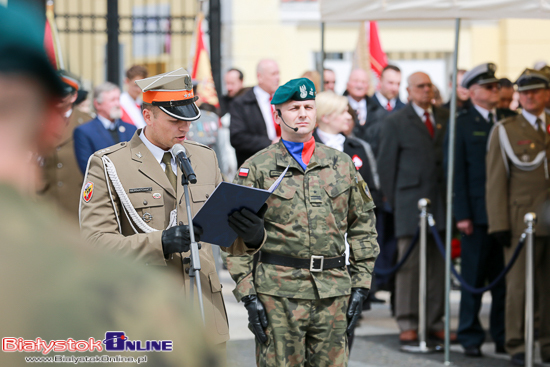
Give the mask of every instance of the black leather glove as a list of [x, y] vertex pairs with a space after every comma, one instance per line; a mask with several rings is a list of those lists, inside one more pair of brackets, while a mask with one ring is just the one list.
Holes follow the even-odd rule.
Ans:
[[347, 332], [348, 336], [351, 335], [362, 312], [362, 307], [363, 303], [367, 298], [369, 293], [369, 289], [363, 288], [352, 288], [351, 293], [347, 315], [348, 323]]
[[511, 231], [497, 231], [499, 232], [494, 232], [492, 235], [495, 240], [502, 246], [507, 248], [511, 246]]
[[264, 236], [264, 215], [268, 208], [268, 204], [264, 204], [257, 214], [245, 208], [244, 208], [231, 214], [228, 219], [229, 225], [243, 240], [247, 247], [252, 248], [258, 248], [262, 243]]
[[[186, 252], [190, 250], [190, 242], [191, 244], [189, 229], [188, 225], [178, 225], [163, 231], [161, 240], [162, 242], [163, 252], [165, 256], [174, 253]], [[194, 226], [195, 241], [198, 242], [200, 241], [200, 236], [203, 232], [201, 228]]]
[[248, 312], [249, 327], [251, 328], [254, 334], [259, 341], [264, 344], [268, 341], [267, 335], [265, 333], [264, 329], [267, 328], [268, 324], [267, 316], [263, 305], [257, 297], [256, 295], [249, 295], [242, 298], [242, 300]]

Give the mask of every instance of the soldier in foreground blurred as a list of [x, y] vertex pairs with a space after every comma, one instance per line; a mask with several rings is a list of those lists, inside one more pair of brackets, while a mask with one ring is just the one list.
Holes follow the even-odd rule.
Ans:
[[[36, 157], [47, 153], [56, 146], [54, 138], [66, 127], [66, 121], [58, 107], [64, 86], [48, 62], [42, 46], [43, 36], [40, 26], [40, 17], [11, 4], [9, 9], [0, 6], [0, 89], [0, 205], [0, 230], [2, 237], [0, 244], [0, 337], [3, 341], [3, 349], [0, 353], [0, 366], [27, 366], [26, 357], [39, 357], [94, 358], [99, 355], [115, 359], [117, 355], [136, 358], [145, 357], [150, 364], [156, 366], [188, 366], [203, 367], [218, 366], [218, 358], [192, 317], [185, 316], [187, 308], [167, 289], [171, 281], [158, 274], [146, 273], [117, 259], [104, 256], [78, 246], [81, 242], [76, 229], [67, 225], [52, 212], [51, 208], [35, 204], [27, 196], [34, 193], [36, 179], [40, 171]], [[101, 343], [109, 330], [121, 331], [131, 340], [166, 340], [172, 342], [172, 352], [127, 352], [105, 353], [106, 344]], [[8, 341], [19, 338], [34, 344], [39, 337], [48, 345], [52, 341], [89, 341], [91, 337], [99, 344], [88, 352], [72, 351], [63, 350], [30, 352], [6, 352], [17, 348], [17, 343]]]
[[[487, 156], [487, 194], [486, 198], [489, 230], [504, 248], [505, 263], [509, 262], [517, 246], [520, 237], [525, 229], [524, 217], [527, 212], [536, 212], [540, 218], [540, 210], [543, 203], [549, 199], [550, 183], [548, 160], [550, 145], [548, 138], [548, 129], [550, 117], [545, 111], [545, 105], [550, 97], [550, 81], [546, 75], [539, 71], [526, 69], [516, 82], [520, 101], [523, 109], [521, 114], [503, 120], [492, 129]], [[524, 249], [506, 277], [505, 344], [506, 350], [516, 365], [524, 365], [525, 357], [524, 323], [525, 307], [525, 251]], [[535, 291], [539, 296], [534, 298], [538, 304], [539, 320], [539, 340], [542, 360], [546, 363], [550, 362], [550, 295], [547, 290], [550, 289], [550, 244], [548, 228], [540, 224], [535, 227]]]
[[[316, 121], [315, 90], [314, 84], [309, 79], [301, 78], [290, 81], [277, 89], [272, 101], [275, 108], [273, 116], [282, 131], [282, 140], [259, 152], [244, 163], [235, 179], [234, 183], [266, 189], [282, 174], [285, 167], [289, 168], [280, 186], [267, 201], [268, 208], [264, 220], [267, 238], [257, 261], [250, 256], [241, 258], [228, 257], [228, 268], [237, 285], [234, 293], [239, 301], [243, 301], [249, 315], [250, 327], [256, 337], [257, 366], [346, 366], [348, 361], [347, 334], [351, 333], [361, 313], [363, 302], [368, 295], [375, 260], [379, 251], [376, 239], [374, 204], [369, 189], [348, 155], [316, 142], [312, 136]], [[350, 274], [345, 267], [345, 233], [350, 246]]]

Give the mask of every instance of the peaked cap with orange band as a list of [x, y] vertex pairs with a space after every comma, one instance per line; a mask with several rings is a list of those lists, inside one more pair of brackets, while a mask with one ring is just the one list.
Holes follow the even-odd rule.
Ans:
[[71, 94], [78, 91], [79, 90], [79, 86], [80, 84], [77, 76], [66, 70], [60, 70], [59, 69], [58, 74], [62, 81], [64, 85], [64, 91], [65, 95]]
[[157, 106], [164, 112], [170, 116], [179, 120], [194, 121], [200, 117], [200, 111], [194, 102], [199, 98], [194, 96], [191, 78], [185, 69], [181, 68], [174, 71], [135, 81], [143, 92], [142, 98], [144, 102]]

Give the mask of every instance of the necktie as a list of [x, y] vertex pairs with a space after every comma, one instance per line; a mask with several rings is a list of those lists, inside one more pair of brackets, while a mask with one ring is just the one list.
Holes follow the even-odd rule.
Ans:
[[389, 100], [388, 100], [386, 108], [387, 111], [392, 111], [393, 109]]
[[544, 124], [540, 118], [537, 118], [536, 122], [535, 123], [537, 127], [537, 131], [538, 133], [544, 141], [546, 139], [545, 134], [544, 128]]
[[172, 156], [170, 152], [165, 152], [162, 159], [162, 163], [164, 163], [166, 167], [165, 169], [165, 173], [168, 179], [175, 191], [178, 191], [176, 190], [177, 182], [177, 178], [172, 169], [171, 162]]
[[[275, 129], [277, 137], [281, 137], [281, 129], [280, 125], [278, 125], [275, 121], [275, 117], [274, 119], [273, 113], [275, 110], [275, 109], [274, 105], [270, 104], [272, 113], [272, 119]], [[272, 95], [270, 98], [270, 103], [272, 99]]]
[[492, 112], [489, 112], [488, 117], [488, 122], [492, 124], [494, 123], [494, 116]]
[[112, 138], [115, 143], [116, 144], [120, 142], [118, 134], [117, 127], [115, 123], [113, 123], [108, 130], [108, 131]]
[[431, 137], [434, 138], [434, 128], [431, 120], [430, 115], [428, 111], [425, 111], [424, 115], [425, 119], [425, 124]]

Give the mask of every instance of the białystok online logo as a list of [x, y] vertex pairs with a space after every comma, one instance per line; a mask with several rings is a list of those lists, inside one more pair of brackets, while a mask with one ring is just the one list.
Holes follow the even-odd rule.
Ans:
[[108, 352], [134, 351], [139, 352], [147, 351], [160, 352], [169, 352], [173, 350], [173, 340], [152, 340], [140, 341], [130, 340], [123, 331], [109, 331], [105, 333], [105, 340], [97, 340], [93, 338], [86, 340], [75, 340], [71, 338], [64, 340], [52, 340], [48, 342], [40, 338], [33, 340], [26, 340], [22, 338], [7, 337], [2, 339], [2, 351], [7, 352], [42, 352], [43, 356], [51, 352], [91, 352], [95, 351], [100, 352], [104, 350]]

